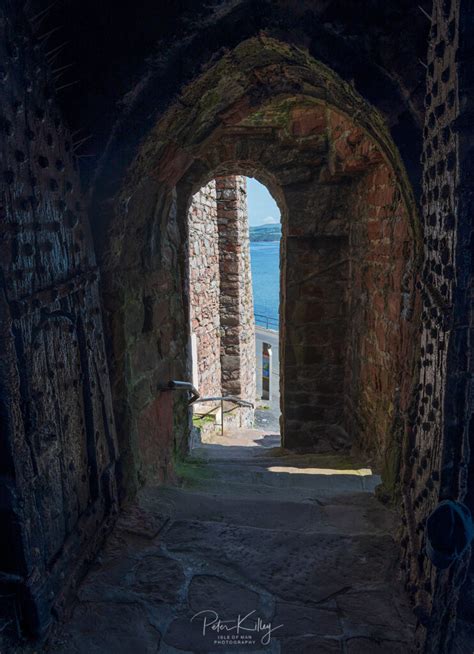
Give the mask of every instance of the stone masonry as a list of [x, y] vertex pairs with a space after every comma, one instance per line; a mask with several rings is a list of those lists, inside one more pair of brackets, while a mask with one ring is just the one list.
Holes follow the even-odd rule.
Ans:
[[217, 223], [216, 182], [213, 180], [193, 196], [189, 212], [189, 272], [191, 324], [191, 332], [196, 341], [195, 348], [197, 371], [196, 385], [202, 395], [212, 396], [221, 394], [220, 317], [220, 307], [219, 237]]
[[[255, 366], [255, 336], [250, 259], [249, 231], [246, 195], [246, 182], [243, 176], [218, 177], [216, 181], [219, 236], [221, 287], [220, 313], [221, 319], [221, 341], [222, 389], [225, 394], [237, 395], [253, 403], [256, 395]], [[250, 413], [246, 420], [251, 420]]]
[[[253, 403], [255, 396], [255, 342], [248, 220], [245, 177], [240, 176], [227, 176], [211, 181], [193, 196], [188, 214], [189, 230], [189, 266], [191, 339], [196, 341], [195, 349], [198, 389], [202, 396], [235, 395]], [[243, 424], [250, 424], [253, 419], [253, 412], [241, 408], [238, 412]]]
[[[401, 569], [417, 620], [415, 643], [423, 654], [456, 651], [474, 651], [474, 565], [466, 555], [445, 572], [434, 569], [425, 553], [425, 520], [441, 499], [459, 499], [474, 510], [473, 269], [473, 63], [474, 3], [470, 0], [387, 0], [383, 3], [342, 3], [337, 0], [223, 0], [218, 4], [170, 3], [156, 21], [156, 3], [145, 2], [138, 13], [106, 1], [84, 11], [84, 2], [0, 2], [0, 216], [0, 472], [1, 594], [8, 629], [30, 636], [44, 636], [55, 618], [64, 614], [76, 585], [101, 544], [123, 502], [143, 484], [170, 480], [188, 446], [189, 414], [186, 394], [163, 391], [169, 379], [185, 379], [188, 373], [189, 299], [188, 208], [193, 192], [216, 179], [216, 204], [219, 292], [217, 331], [212, 320], [215, 366], [220, 368], [221, 391], [253, 395], [252, 381], [243, 374], [251, 327], [245, 255], [241, 181], [221, 182], [218, 176], [244, 174], [263, 179], [282, 207], [282, 435], [287, 449], [340, 449], [356, 445], [387, 464], [381, 477], [404, 523], [399, 536]], [[76, 134], [91, 132], [84, 150]], [[78, 63], [73, 78], [66, 78], [72, 60]], [[363, 643], [351, 642], [345, 650], [365, 649]], [[301, 541], [305, 554], [312, 551], [310, 541]], [[316, 577], [309, 598], [321, 587]], [[130, 30], [130, 12], [139, 23]], [[229, 222], [219, 219], [221, 205]], [[104, 23], [110, 39], [101, 39]], [[355, 536], [348, 521], [347, 538]]]

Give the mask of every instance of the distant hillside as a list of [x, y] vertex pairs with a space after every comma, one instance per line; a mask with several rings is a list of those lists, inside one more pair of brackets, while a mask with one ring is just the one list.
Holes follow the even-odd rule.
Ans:
[[269, 242], [276, 241], [280, 240], [281, 236], [281, 223], [275, 224], [268, 224], [252, 227], [250, 227], [250, 242]]

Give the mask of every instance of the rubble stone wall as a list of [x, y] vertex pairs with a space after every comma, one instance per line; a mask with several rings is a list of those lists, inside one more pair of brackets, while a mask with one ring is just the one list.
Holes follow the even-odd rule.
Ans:
[[407, 211], [392, 171], [383, 163], [379, 163], [367, 172], [359, 181], [354, 191], [349, 226], [350, 253], [349, 332], [346, 365], [345, 407], [347, 428], [356, 440], [358, 448], [372, 453], [378, 461], [384, 462], [385, 484], [394, 486], [400, 463], [404, 419], [406, 420], [412, 398], [415, 373], [415, 359], [413, 355], [413, 344], [417, 337], [420, 312], [415, 290], [418, 249], [408, 220]]
[[[234, 395], [253, 402], [255, 398], [255, 340], [248, 217], [245, 176], [223, 176], [211, 181], [193, 196], [188, 214], [189, 232], [189, 293], [191, 332], [196, 339], [196, 348], [199, 392], [206, 396]], [[231, 417], [236, 419], [237, 424], [252, 424], [253, 410], [238, 409]]]
[[[217, 193], [217, 211], [219, 230], [221, 285], [220, 313], [221, 317], [221, 341], [222, 387], [223, 393], [238, 396], [247, 401], [254, 402], [256, 394], [255, 328], [254, 324], [249, 232], [245, 177], [239, 176], [217, 177], [216, 183]], [[242, 411], [242, 416], [246, 416], [245, 421], [252, 421], [252, 412]]]
[[196, 338], [197, 374], [198, 372], [197, 388], [202, 396], [217, 396], [221, 394], [221, 355], [220, 280], [219, 237], [217, 219], [216, 182], [212, 180], [192, 197], [189, 213], [189, 286], [191, 333]]

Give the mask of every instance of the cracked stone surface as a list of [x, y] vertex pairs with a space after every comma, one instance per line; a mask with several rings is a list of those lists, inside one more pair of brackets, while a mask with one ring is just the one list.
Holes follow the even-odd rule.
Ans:
[[[46, 649], [63, 654], [170, 653], [233, 652], [387, 654], [412, 651], [414, 619], [397, 577], [397, 551], [392, 535], [397, 518], [374, 498], [373, 490], [379, 479], [363, 466], [333, 456], [297, 455], [278, 449], [278, 437], [251, 431], [220, 437], [195, 449], [179, 470], [179, 487], [145, 487], [133, 505], [126, 509], [79, 589], [71, 618], [56, 633]], [[218, 617], [228, 629], [219, 633], [203, 623]], [[240, 613], [243, 628], [237, 640], [234, 627]], [[274, 631], [268, 636], [268, 623]]]

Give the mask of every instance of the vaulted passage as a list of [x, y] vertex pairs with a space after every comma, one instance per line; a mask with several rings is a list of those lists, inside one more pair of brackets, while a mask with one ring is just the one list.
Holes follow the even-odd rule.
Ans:
[[[199, 615], [203, 609], [232, 622], [241, 613], [260, 619], [248, 651], [378, 653], [472, 651], [474, 573], [469, 561], [469, 508], [473, 508], [472, 417], [472, 8], [469, 3], [228, 1], [198, 7], [193, 2], [158, 10], [155, 2], [124, 14], [121, 7], [90, 7], [106, 28], [87, 26], [91, 39], [75, 32], [87, 12], [72, 0], [66, 9], [32, 0], [25, 5], [6, 0], [0, 9], [0, 649], [27, 652], [26, 639], [37, 639], [37, 652], [177, 652], [231, 651]], [[255, 427], [256, 351], [245, 178], [255, 178], [268, 189], [281, 214], [279, 333], [278, 338], [280, 433]], [[221, 412], [210, 438], [198, 434], [208, 402], [218, 400]], [[69, 39], [75, 44], [83, 80], [64, 81], [71, 63], [62, 59]], [[67, 23], [68, 41], [56, 44], [55, 15]], [[82, 119], [94, 133], [83, 136]]]
[[[195, 338], [198, 390], [204, 395], [232, 394], [253, 403], [255, 396], [253, 331], [250, 326], [251, 306], [242, 302], [249, 290], [248, 265], [240, 257], [246, 225], [232, 227], [232, 209], [226, 214], [225, 201], [239, 191], [239, 174], [253, 175], [265, 182], [279, 204], [282, 213], [280, 353], [281, 432], [283, 447], [319, 452], [362, 451], [376, 464], [385, 468], [390, 493], [397, 483], [404, 420], [417, 380], [415, 374], [416, 338], [420, 317], [415, 285], [419, 258], [419, 230], [408, 183], [393, 149], [385, 153], [381, 144], [336, 109], [311, 97], [275, 98], [226, 125], [218, 123], [193, 155], [161, 140], [159, 134], [183, 133], [183, 109], [172, 110], [157, 126], [150, 143], [161, 143], [163, 161], [145, 145], [136, 165], [140, 192], [124, 191], [137, 199], [137, 207], [130, 203], [124, 229], [139, 233], [151, 233], [144, 204], [158, 193], [156, 185], [142, 182], [150, 177], [141, 166], [153, 166], [156, 179], [173, 173], [176, 195], [158, 206], [153, 222], [166, 225], [169, 250], [185, 268], [191, 261], [189, 291], [184, 268], [182, 280], [173, 279], [182, 302], [181, 316], [191, 315], [191, 331], [186, 321], [173, 327], [176, 349], [183, 348], [182, 363], [176, 358], [169, 362], [177, 379], [188, 379], [190, 364], [184, 352], [189, 340]], [[155, 369], [146, 371], [154, 346], [153, 331], [134, 331], [132, 353], [148, 347], [144, 369], [131, 369], [131, 386], [148, 375], [157, 381]], [[158, 302], [147, 290], [151, 275], [132, 273], [126, 264], [129, 295]], [[222, 99], [215, 91], [211, 99], [190, 114], [188, 130], [191, 135]], [[230, 81], [212, 78], [219, 70], [212, 69], [197, 85], [220, 88], [224, 98]], [[105, 281], [105, 292], [115, 304], [121, 269], [110, 271], [111, 289]], [[127, 313], [137, 305], [124, 305], [124, 313], [114, 312], [110, 318], [127, 326]], [[157, 295], [165, 278], [169, 273], [161, 268], [154, 271]], [[128, 240], [125, 231], [116, 245], [112, 231], [112, 249], [117, 252]], [[172, 246], [175, 233], [190, 242], [186, 247]], [[228, 296], [227, 279], [241, 289]], [[186, 428], [183, 423], [180, 450], [186, 449]], [[219, 272], [220, 286], [200, 277], [207, 274], [216, 281]], [[154, 455], [135, 453], [151, 464]], [[126, 262], [133, 254], [127, 246], [122, 255]], [[156, 446], [163, 438], [158, 436], [147, 439]], [[281, 46], [270, 41], [268, 53]], [[127, 423], [126, 439], [135, 428]], [[204, 234], [211, 250], [204, 250]], [[187, 94], [198, 93], [192, 85]], [[181, 347], [176, 339], [182, 333]], [[152, 432], [158, 428], [149, 421]], [[141, 425], [139, 438], [145, 438]], [[117, 351], [117, 362], [124, 357]]]

